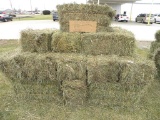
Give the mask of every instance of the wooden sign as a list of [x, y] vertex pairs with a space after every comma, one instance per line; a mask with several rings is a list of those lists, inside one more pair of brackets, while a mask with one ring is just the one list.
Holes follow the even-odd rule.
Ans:
[[69, 21], [69, 31], [72, 32], [96, 32], [97, 22], [95, 21]]

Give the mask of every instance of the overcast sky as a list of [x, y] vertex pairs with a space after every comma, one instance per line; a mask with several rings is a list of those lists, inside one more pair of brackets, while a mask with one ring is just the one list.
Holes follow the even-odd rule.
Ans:
[[[31, 6], [32, 5], [32, 9], [35, 10], [35, 8], [38, 8], [40, 10], [48, 9], [50, 10], [54, 10], [56, 9], [56, 5], [58, 4], [69, 3], [77, 2], [75, 3], [86, 3], [86, 0], [31, 0], [31, 5], [30, 6], [30, 0], [4, 0], [0, 0], [0, 10], [3, 9], [10, 9], [11, 7], [10, 1], [11, 1], [12, 5], [12, 8], [24, 10], [31, 10]], [[142, 2], [150, 3], [153, 1], [151, 0], [142, 0]], [[154, 2], [159, 2], [160, 4], [160, 0], [154, 0]]]
[[31, 5], [30, 6], [30, 0], [0, 0], [0, 9], [10, 9], [11, 7], [10, 1], [11, 1], [12, 5], [13, 8], [25, 10], [31, 10], [31, 6], [32, 5], [32, 9], [35, 10], [35, 8], [38, 8], [40, 10], [48, 9], [50, 10], [54, 10], [56, 9], [56, 5], [58, 4], [69, 3], [77, 2], [75, 3], [86, 3], [86, 0], [31, 0]]

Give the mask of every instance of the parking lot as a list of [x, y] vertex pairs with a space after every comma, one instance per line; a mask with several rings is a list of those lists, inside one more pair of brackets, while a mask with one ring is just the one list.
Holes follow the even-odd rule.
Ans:
[[[57, 21], [55, 22], [52, 20], [30, 20], [26, 21], [20, 21], [4, 22], [0, 22], [0, 39], [19, 39], [20, 37], [20, 32], [21, 30], [29, 28], [34, 29], [43, 29], [48, 28], [55, 29], [59, 29], [60, 27], [59, 23]], [[121, 27], [130, 31], [133, 32], [137, 41], [153, 41], [155, 40], [154, 35], [157, 30], [160, 30], [160, 24], [151, 24], [151, 25], [139, 23], [133, 22], [121, 22], [113, 21], [111, 25], [112, 26], [116, 26]]]

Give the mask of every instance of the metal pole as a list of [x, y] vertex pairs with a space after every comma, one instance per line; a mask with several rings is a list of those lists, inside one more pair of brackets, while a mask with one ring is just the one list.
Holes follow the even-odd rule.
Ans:
[[152, 0], [151, 9], [149, 16], [148, 25], [150, 25], [150, 20], [152, 11], [153, 5], [153, 0]]
[[98, 6], [100, 4], [100, 0], [98, 0]]
[[11, 0], [9, 0], [10, 2], [11, 9], [13, 9]]
[[132, 12], [133, 6], [133, 2], [132, 2], [130, 15], [130, 22], [132, 19]]
[[32, 5], [31, 0], [30, 1], [31, 13], [32, 15]]

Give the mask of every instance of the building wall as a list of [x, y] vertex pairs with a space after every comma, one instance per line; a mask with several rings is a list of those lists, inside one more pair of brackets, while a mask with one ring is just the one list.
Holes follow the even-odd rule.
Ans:
[[148, 13], [148, 14], [152, 13], [153, 14], [160, 13], [160, 4], [156, 3], [155, 5], [154, 3], [152, 7], [152, 4], [148, 4], [144, 3], [140, 4], [134, 3], [133, 6], [132, 11], [132, 15], [131, 12], [131, 8], [132, 4], [123, 4], [121, 7], [121, 14], [123, 11], [127, 11], [127, 16], [128, 14], [129, 18], [131, 13], [131, 19], [134, 21], [137, 15], [141, 13]]
[[121, 14], [121, 5], [119, 4], [107, 4], [110, 6], [115, 10], [116, 10], [116, 14]]

